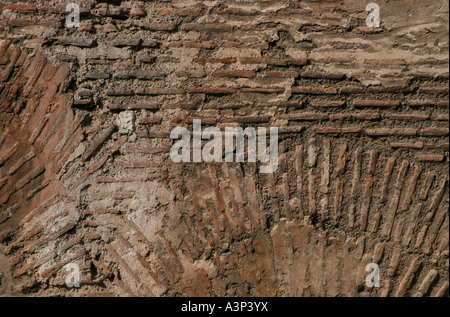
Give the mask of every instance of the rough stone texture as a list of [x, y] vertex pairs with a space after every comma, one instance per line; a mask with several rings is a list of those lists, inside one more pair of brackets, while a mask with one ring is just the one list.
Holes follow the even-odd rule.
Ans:
[[[448, 163], [449, 159], [448, 44], [448, 1], [380, 1], [382, 27], [375, 29], [365, 27], [365, 2], [348, 0], [334, 1], [253, 0], [227, 1], [81, 1], [81, 28], [65, 29], [65, 1], [14, 1], [0, 0], [0, 295], [76, 296], [448, 296], [449, 273]], [[175, 164], [169, 159], [170, 131], [181, 124], [190, 128], [194, 117], [211, 126], [280, 126], [280, 167], [274, 175], [259, 174], [255, 163]], [[81, 288], [72, 289], [65, 287], [65, 264], [81, 265]], [[373, 262], [380, 264], [381, 288], [367, 288], [365, 264]]]

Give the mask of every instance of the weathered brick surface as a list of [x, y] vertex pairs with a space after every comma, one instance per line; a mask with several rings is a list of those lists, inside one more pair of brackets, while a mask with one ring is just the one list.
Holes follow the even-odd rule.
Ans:
[[[431, 0], [382, 2], [381, 28], [368, 28], [365, 24], [365, 6], [357, 1], [150, 1], [83, 1], [80, 29], [65, 29], [65, 8], [57, 1], [0, 1], [0, 274], [9, 275], [0, 286], [0, 295], [129, 296], [448, 296], [448, 162], [449, 158], [448, 79], [448, 4]], [[260, 175], [254, 163], [176, 164], [170, 160], [170, 131], [176, 126], [192, 127], [193, 120], [201, 117], [203, 125], [280, 127], [280, 164], [276, 174]], [[81, 265], [82, 287], [74, 291], [63, 287], [67, 262]], [[381, 289], [365, 287], [365, 264], [372, 262], [380, 264]]]

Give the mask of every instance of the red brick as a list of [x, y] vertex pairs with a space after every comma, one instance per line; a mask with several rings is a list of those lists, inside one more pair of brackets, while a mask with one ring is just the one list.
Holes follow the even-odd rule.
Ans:
[[393, 142], [389, 144], [392, 146], [390, 147], [397, 148], [407, 148], [418, 149], [422, 149], [423, 147], [423, 142], [408, 143], [406, 142]]
[[321, 95], [321, 94], [328, 95], [337, 94], [338, 90], [336, 88], [328, 87], [330, 88], [320, 87], [319, 87], [297, 86], [299, 87], [292, 87], [292, 93], [297, 94], [302, 94]]
[[417, 184], [420, 173], [421, 175], [422, 169], [423, 169], [421, 165], [416, 165], [414, 169], [414, 173], [413, 174], [410, 178], [408, 182], [409, 183], [407, 192], [402, 204], [401, 205], [400, 210], [404, 211], [409, 210], [409, 208], [411, 204], [412, 198], [414, 194]]
[[157, 14], [163, 16], [167, 15], [174, 16], [194, 16], [194, 17], [203, 15], [204, 14], [204, 10], [199, 8], [172, 8], [165, 7], [161, 8], [157, 8]]
[[367, 179], [363, 196], [363, 201], [361, 207], [361, 228], [364, 232], [366, 230], [368, 218], [369, 216], [369, 211], [371, 203], [371, 199], [373, 188], [374, 183], [374, 179], [375, 178], [371, 177]]
[[419, 131], [419, 135], [424, 136], [444, 136], [449, 135], [449, 129], [447, 128], [424, 128]]
[[234, 58], [213, 58], [202, 57], [198, 58], [194, 58], [194, 62], [201, 63], [216, 63], [231, 64], [236, 62], [236, 59]]
[[355, 100], [353, 103], [354, 107], [358, 108], [365, 107], [370, 107], [389, 108], [394, 108], [400, 106], [400, 101], [386, 100]]
[[442, 162], [445, 158], [445, 156], [444, 155], [436, 154], [426, 154], [422, 155], [417, 155], [417, 159], [420, 161], [427, 161]]
[[200, 278], [207, 289], [210, 289], [212, 286], [211, 282], [207, 275], [207, 274], [204, 270], [200, 269], [201, 270], [197, 270], [197, 273], [199, 277]]
[[406, 62], [403, 60], [365, 60], [365, 62], [364, 63], [368, 65], [383, 66], [402, 66], [406, 65]]
[[241, 88], [240, 91], [244, 93], [259, 93], [268, 94], [279, 93], [283, 93], [285, 89], [281, 88]]
[[419, 120], [426, 120], [430, 119], [430, 115], [414, 114], [384, 114], [384, 118], [394, 120], [412, 120], [410, 121]]
[[95, 228], [99, 226], [99, 224], [93, 221], [84, 221], [83, 224], [84, 227], [93, 227]]
[[191, 31], [206, 32], [210, 33], [215, 32], [213, 33], [220, 32], [231, 32], [234, 28], [234, 26], [232, 25], [220, 23], [209, 23], [205, 24], [189, 23], [185, 23], [181, 25], [181, 30], [186, 31]]
[[414, 89], [413, 87], [407, 87], [406, 85], [404, 86], [394, 86], [390, 87], [378, 86], [371, 86], [368, 88], [368, 92], [371, 93], [411, 93], [415, 90]]
[[303, 108], [304, 106], [304, 105], [303, 101], [295, 101], [291, 102], [284, 102], [266, 103], [262, 103], [255, 105], [258, 107], [267, 107], [292, 108]]
[[346, 104], [345, 103], [344, 101], [330, 101], [322, 100], [324, 101], [315, 100], [313, 101], [311, 101], [310, 105], [313, 107], [326, 107], [324, 108], [331, 107], [331, 108], [338, 107], [342, 107]]
[[335, 223], [338, 223], [338, 219], [341, 217], [342, 213], [342, 209], [343, 193], [344, 188], [343, 187], [344, 183], [339, 177], [336, 179], [336, 183], [335, 186], [336, 190], [334, 202], [334, 213]]
[[254, 16], [258, 14], [258, 11], [252, 10], [252, 11], [236, 8], [221, 8], [217, 7], [217, 8], [212, 9], [212, 14], [225, 15], [229, 15], [248, 16]]
[[2, 242], [7, 239], [13, 235], [14, 235], [14, 230], [11, 228], [5, 230], [1, 232], [0, 233], [0, 242]]
[[287, 62], [289, 65], [298, 66], [303, 66], [307, 64], [308, 62], [309, 61], [305, 58], [303, 59], [288, 59]]
[[0, 46], [0, 57], [4, 57], [3, 56], [9, 47], [12, 41], [9, 39], [5, 39]]
[[239, 77], [246, 78], [252, 78], [256, 76], [256, 74], [255, 73], [251, 71], [237, 70], [218, 70], [213, 73], [212, 74], [213, 77], [222, 77], [241, 78]]
[[2, 177], [4, 178], [0, 178], [0, 189], [4, 187], [3, 186], [7, 183], [8, 179], [7, 177]]
[[32, 198], [35, 195], [46, 187], [52, 182], [50, 181], [52, 180], [49, 179], [45, 180], [40, 184], [29, 191], [27, 193], [25, 196], [26, 199], [28, 200]]
[[341, 90], [339, 90], [341, 94], [360, 94], [364, 93], [364, 89], [362, 87], [354, 86], [348, 86], [344, 87], [339, 89]]
[[281, 119], [295, 120], [306, 121], [325, 120], [329, 119], [327, 114], [319, 113], [294, 113], [296, 114], [291, 114], [281, 115], [277, 116]]
[[139, 104], [129, 104], [131, 105], [123, 104], [110, 104], [109, 103], [108, 108], [113, 111], [118, 110], [146, 110], [155, 111], [159, 110], [159, 105], [157, 104], [147, 104], [141, 103]]
[[213, 95], [219, 95], [232, 94], [236, 92], [237, 90], [234, 88], [211, 88], [203, 87], [201, 88], [192, 88], [188, 89], [188, 92], [191, 93], [201, 93]]
[[66, 250], [77, 244], [81, 243], [82, 239], [80, 236], [77, 236], [67, 242], [61, 246], [61, 250]]
[[114, 164], [115, 167], [137, 168], [155, 167], [159, 167], [160, 165], [160, 163], [151, 161], [115, 161]]
[[236, 116], [238, 117], [227, 118], [223, 118], [222, 117], [221, 122], [225, 122], [227, 123], [231, 122], [246, 123], [264, 123], [269, 121], [270, 119], [270, 117], [266, 116]]
[[69, 223], [64, 226], [55, 232], [45, 237], [40, 240], [28, 245], [24, 247], [24, 250], [28, 252], [33, 250], [40, 246], [41, 246], [50, 241], [57, 239], [71, 230], [76, 227], [76, 223]]
[[435, 174], [432, 172], [427, 172], [425, 176], [425, 180], [422, 184], [422, 186], [419, 194], [419, 198], [422, 200], [426, 200], [432, 184], [435, 177]]
[[341, 174], [344, 172], [346, 164], [347, 158], [347, 153], [346, 155], [347, 148], [347, 144], [343, 143], [345, 144], [340, 145], [339, 149], [338, 162], [336, 172], [337, 174]]
[[198, 117], [180, 118], [176, 117], [171, 119], [174, 122], [182, 122], [190, 124], [193, 124], [193, 121], [196, 119], [201, 120], [201, 123], [209, 125], [210, 124], [214, 124], [218, 121], [217, 120], [216, 118], [206, 118]]
[[449, 87], [419, 87], [418, 91], [419, 93], [432, 94], [448, 94], [449, 92]]
[[379, 113], [341, 113], [339, 114], [330, 114], [329, 117], [330, 120], [379, 120], [381, 117]]
[[449, 114], [436, 114], [434, 118], [432, 119], [439, 121], [449, 121], [450, 119]]
[[137, 17], [143, 17], [147, 15], [146, 11], [143, 8], [136, 6], [130, 10], [130, 16]]
[[411, 107], [432, 107], [436, 105], [436, 102], [431, 100], [409, 100], [405, 102], [405, 105], [407, 105]]
[[450, 149], [450, 145], [447, 141], [447, 143], [425, 143], [423, 148], [426, 149], [434, 149], [448, 151]]
[[83, 38], [79, 38], [62, 36], [58, 37], [54, 38], [54, 39], [58, 45], [59, 44], [69, 46], [75, 46], [83, 48], [88, 48], [92, 47], [96, 44], [96, 40], [91, 40]]
[[110, 96], [131, 96], [135, 94], [135, 93], [132, 89], [116, 88], [108, 88], [106, 92], [107, 95]]
[[92, 141], [90, 145], [86, 150], [81, 157], [82, 161], [87, 161], [94, 153], [100, 146], [102, 144], [112, 135], [117, 128], [118, 127], [114, 124], [110, 126], [101, 133]]
[[5, 151], [3, 151], [3, 155], [0, 156], [0, 166], [2, 166], [18, 151], [20, 143], [19, 142], [15, 142], [10, 148]]
[[10, 62], [8, 66], [1, 72], [0, 78], [0, 82], [3, 82], [8, 81], [9, 78], [13, 72], [14, 68], [15, 65], [21, 54], [21, 50], [18, 48], [14, 48], [14, 49], [10, 58]]
[[147, 132], [139, 132], [137, 133], [138, 137], [145, 138], [163, 138], [170, 139], [170, 132], [169, 132], [149, 131]]
[[209, 49], [213, 49], [216, 47], [215, 42], [211, 41], [210, 41], [190, 40], [192, 41], [187, 41], [169, 42], [166, 46], [173, 47], [185, 47], [190, 48]]
[[385, 30], [383, 28], [367, 27], [360, 26], [353, 29], [354, 31], [355, 29], [356, 33], [369, 34], [376, 34], [381, 33]]
[[314, 127], [313, 129], [316, 133], [321, 134], [332, 134], [351, 133], [359, 133], [363, 130], [360, 128], [344, 128], [326, 127]]
[[162, 118], [153, 117], [146, 117], [142, 118], [139, 118], [138, 123], [141, 124], [160, 124], [162, 122]]
[[242, 64], [263, 64], [279, 66], [286, 66], [288, 62], [284, 59], [273, 58], [255, 57], [240, 57], [238, 61]]
[[144, 88], [136, 91], [137, 95], [174, 95], [185, 94], [185, 90], [184, 89], [172, 88]]
[[263, 75], [264, 77], [283, 78], [297, 78], [299, 75], [299, 73], [294, 71], [265, 71]]
[[37, 261], [32, 261], [24, 265], [20, 268], [15, 271], [14, 273], [14, 277], [19, 277], [26, 273], [33, 267], [36, 262]]
[[187, 295], [189, 296], [187, 297], [199, 297], [195, 292], [190, 289], [187, 289], [185, 290]]
[[37, 11], [37, 7], [34, 5], [25, 4], [19, 3], [20, 4], [15, 4], [4, 7], [3, 10], [9, 10], [19, 12], [35, 12]]
[[177, 29], [178, 25], [175, 23], [143, 23], [139, 25], [142, 28], [146, 30], [155, 31], [173, 31]]
[[377, 128], [373, 129], [366, 129], [365, 131], [367, 135], [372, 136], [416, 136], [419, 130], [414, 128]]
[[38, 166], [35, 168], [30, 172], [18, 181], [17, 181], [15, 186], [16, 190], [18, 190], [22, 188], [35, 178], [42, 174], [45, 170], [46, 169], [42, 166]]

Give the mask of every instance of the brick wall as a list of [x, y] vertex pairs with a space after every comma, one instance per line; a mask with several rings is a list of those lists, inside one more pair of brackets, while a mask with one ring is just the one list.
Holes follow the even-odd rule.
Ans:
[[[449, 132], [448, 71], [448, 1], [379, 1], [382, 22], [379, 28], [366, 27], [366, 1], [295, 1], [291, 0], [201, 1], [81, 1], [81, 27], [73, 29], [65, 28], [65, 1], [0, 1], [0, 295], [136, 296], [448, 296], [449, 243], [448, 190]], [[173, 163], [170, 158], [170, 130], [179, 125], [191, 128], [193, 118], [202, 118], [205, 126], [280, 127], [279, 168], [275, 174], [259, 174], [256, 163]], [[65, 264], [78, 263], [82, 279], [80, 288], [65, 287]], [[376, 263], [380, 266], [381, 288], [368, 288], [365, 284], [367, 263]], [[121, 112], [132, 116], [127, 132], [120, 127]]]

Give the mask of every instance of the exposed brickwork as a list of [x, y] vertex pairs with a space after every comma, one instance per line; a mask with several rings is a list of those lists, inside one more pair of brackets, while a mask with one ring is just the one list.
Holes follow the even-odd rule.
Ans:
[[[364, 5], [358, 1], [192, 1], [81, 1], [81, 28], [70, 30], [64, 27], [65, 7], [58, 1], [0, 1], [0, 277], [0, 294], [89, 296], [448, 296], [449, 263], [448, 172], [449, 151], [448, 54], [448, 2], [400, 0], [382, 4], [382, 27], [366, 28]], [[169, 157], [171, 129], [179, 125], [191, 128], [195, 118], [202, 118], [202, 125], [280, 127], [280, 166], [275, 174], [259, 174], [256, 163], [174, 164]], [[65, 287], [65, 264], [80, 264], [82, 280], [79, 290]], [[381, 288], [367, 288], [365, 266], [372, 261], [380, 266]], [[133, 113], [129, 131], [121, 131], [120, 122], [122, 113]]]

